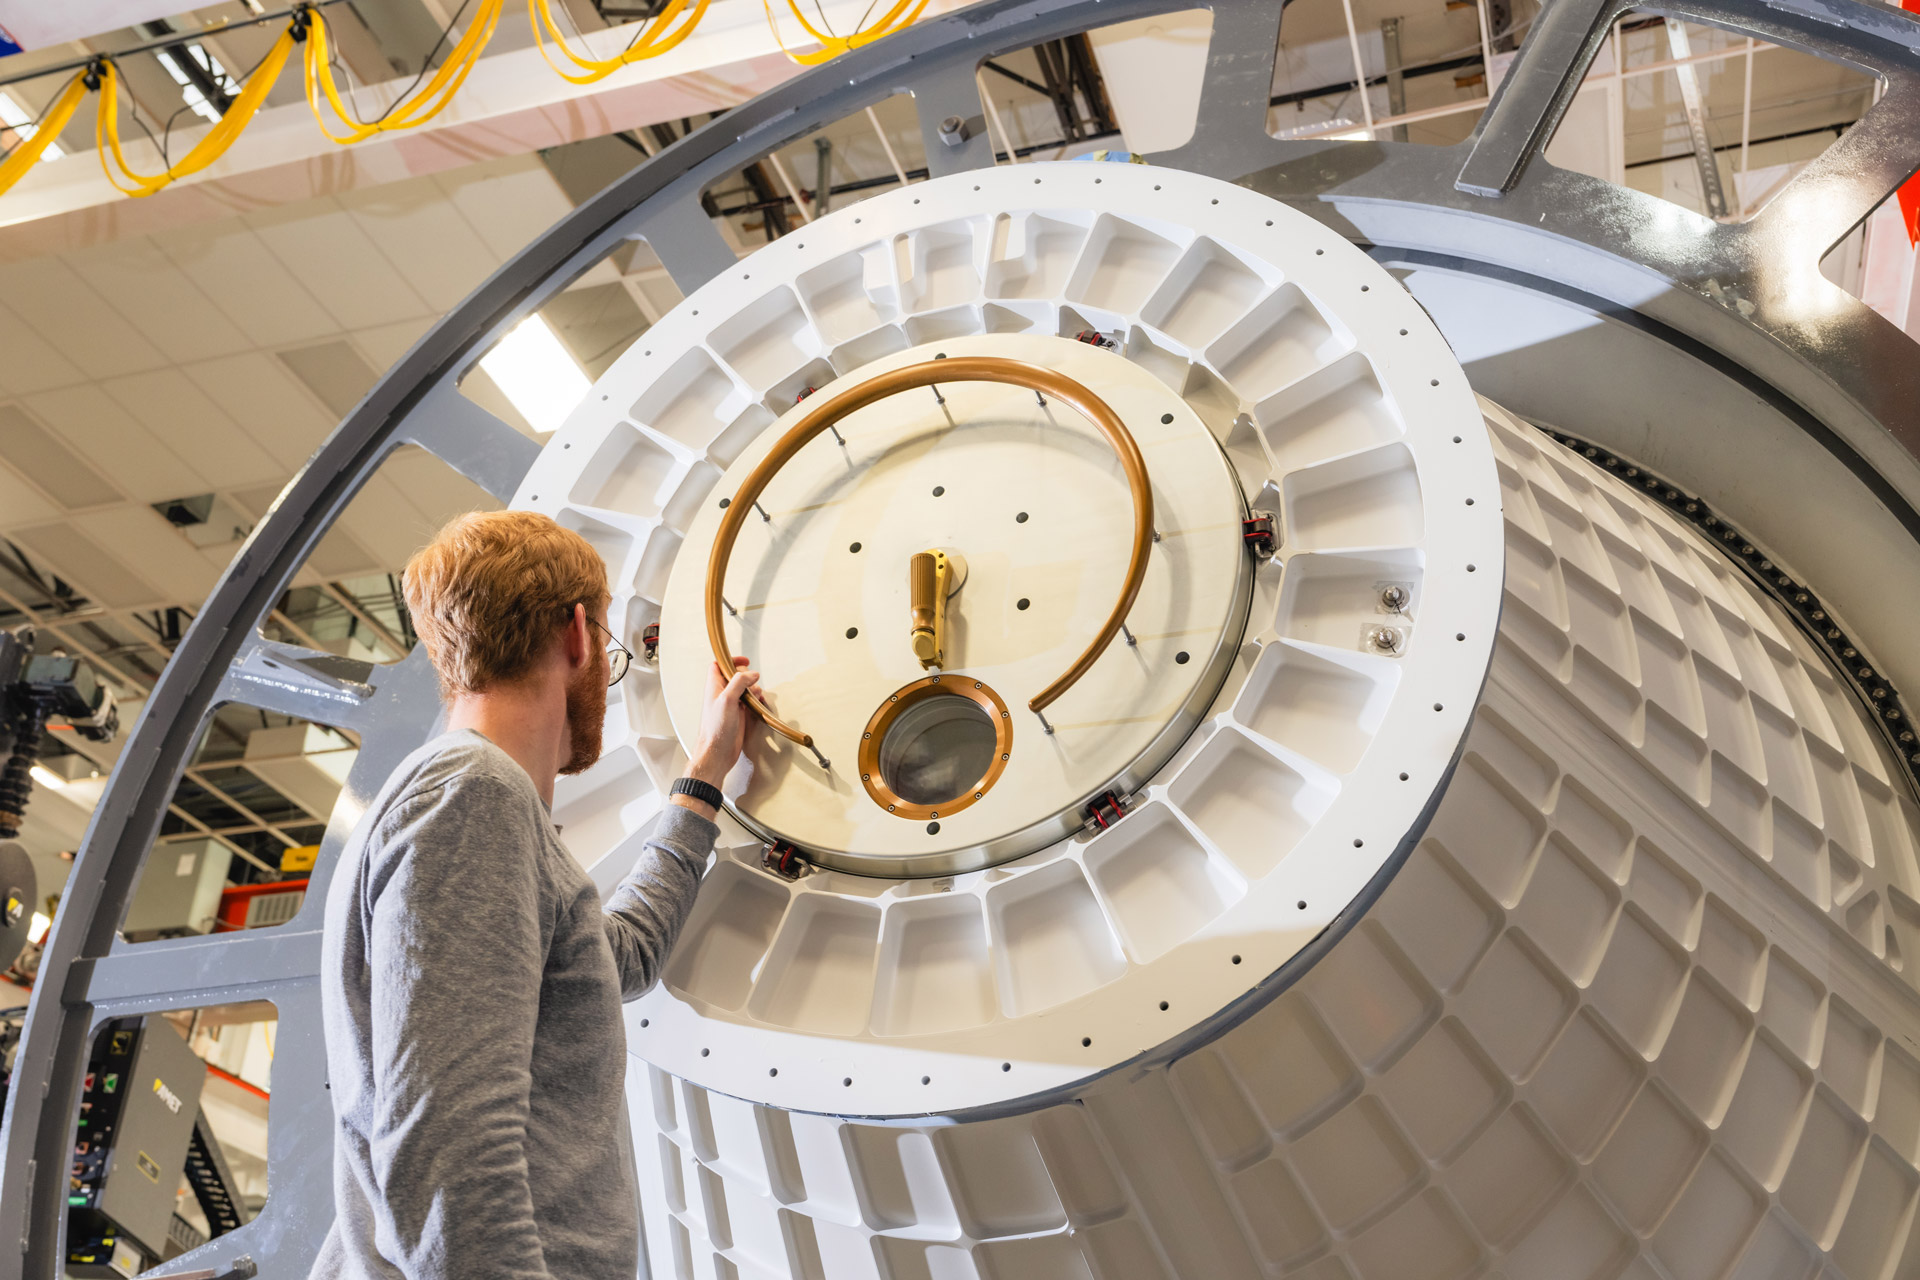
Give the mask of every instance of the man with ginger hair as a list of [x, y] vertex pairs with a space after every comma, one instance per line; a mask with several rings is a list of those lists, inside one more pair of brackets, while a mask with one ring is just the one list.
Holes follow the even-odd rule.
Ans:
[[462, 1280], [633, 1277], [640, 1266], [637, 1185], [623, 1095], [626, 1056], [620, 1004], [653, 984], [693, 901], [716, 835], [717, 788], [740, 754], [754, 672], [710, 673], [706, 710], [687, 770], [627, 876], [603, 908], [592, 883], [557, 839], [550, 812], [556, 775], [582, 772], [599, 758], [607, 692], [631, 658], [607, 629], [606, 566], [585, 539], [539, 514], [503, 511], [458, 517], [410, 561], [405, 574], [406, 602], [440, 679], [446, 730], [400, 763], [347, 840], [328, 896], [323, 950], [322, 1001], [335, 1139], [335, 1219], [310, 1276], [362, 1280]]

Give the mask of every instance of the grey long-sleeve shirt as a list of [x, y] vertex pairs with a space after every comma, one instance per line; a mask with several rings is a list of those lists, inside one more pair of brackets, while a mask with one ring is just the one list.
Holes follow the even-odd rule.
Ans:
[[718, 827], [681, 807], [669, 806], [634, 869], [603, 909], [593, 885], [555, 836], [548, 811], [523, 769], [475, 731], [455, 731], [410, 754], [388, 781], [348, 840], [326, 904], [321, 1000], [335, 1128], [335, 1221], [310, 1275], [345, 1280], [593, 1280], [636, 1275], [639, 1242], [637, 1187], [623, 1094], [626, 1055], [620, 1005], [653, 984], [694, 899]]

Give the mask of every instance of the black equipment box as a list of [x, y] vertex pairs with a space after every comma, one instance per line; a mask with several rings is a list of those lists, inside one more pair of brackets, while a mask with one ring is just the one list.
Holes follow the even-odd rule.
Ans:
[[154, 1260], [162, 1258], [207, 1075], [206, 1066], [171, 1025], [159, 1017], [121, 1019], [105, 1024], [97, 1035], [84, 1084], [69, 1190], [68, 1275], [122, 1275], [109, 1264], [112, 1247], [98, 1248], [104, 1242], [133, 1243]]

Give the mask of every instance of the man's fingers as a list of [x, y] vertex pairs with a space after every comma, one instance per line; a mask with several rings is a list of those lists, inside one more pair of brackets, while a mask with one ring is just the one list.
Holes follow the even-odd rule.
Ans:
[[746, 693], [758, 680], [758, 674], [739, 670], [728, 682], [722, 692], [723, 699], [727, 701], [736, 701], [743, 697]]

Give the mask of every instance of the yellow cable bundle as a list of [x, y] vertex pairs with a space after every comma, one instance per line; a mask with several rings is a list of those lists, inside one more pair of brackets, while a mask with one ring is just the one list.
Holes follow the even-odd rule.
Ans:
[[773, 13], [770, 0], [762, 0], [769, 23], [782, 50], [794, 62], [804, 65], [816, 65], [878, 40], [913, 23], [927, 7], [929, 0], [899, 0], [871, 26], [863, 25], [850, 36], [842, 37], [817, 29], [808, 21], [797, 0], [786, 0], [787, 7], [809, 37], [822, 46], [813, 53], [797, 54], [786, 47]]
[[152, 195], [177, 179], [204, 170], [228, 150], [259, 109], [290, 57], [295, 41], [292, 30], [283, 33], [217, 123], [180, 161], [153, 176], [136, 173], [127, 163], [120, 142], [117, 115], [117, 72], [111, 58], [99, 62], [99, 99], [96, 120], [96, 142], [105, 174], [117, 189], [133, 197]]
[[[620, 54], [608, 59], [582, 58], [571, 51], [552, 16], [548, 0], [529, 0], [528, 8], [537, 50], [556, 74], [576, 85], [591, 84], [634, 62], [658, 56], [677, 46], [691, 34], [705, 15], [709, 0], [696, 0], [690, 11], [687, 0], [672, 0], [635, 38]], [[548, 38], [570, 64], [580, 70], [579, 74], [564, 69], [547, 53]]]
[[0, 193], [4, 193], [34, 167], [44, 152], [70, 120], [88, 89], [81, 74], [76, 74], [36, 123], [33, 137], [21, 140], [0, 164]]
[[[504, 0], [483, 0], [472, 23], [428, 84], [415, 97], [395, 105], [382, 119], [364, 125], [353, 119], [339, 93], [328, 58], [326, 22], [319, 9], [307, 10], [311, 26], [303, 58], [307, 97], [316, 120], [330, 141], [346, 146], [379, 133], [415, 128], [425, 123], [445, 109], [479, 59], [493, 33], [504, 6]], [[322, 111], [322, 96], [347, 131], [335, 134]]]

